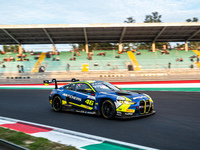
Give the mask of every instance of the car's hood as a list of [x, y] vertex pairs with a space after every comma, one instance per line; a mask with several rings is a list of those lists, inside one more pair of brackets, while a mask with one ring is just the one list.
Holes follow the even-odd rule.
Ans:
[[133, 101], [135, 101], [146, 100], [150, 98], [145, 94], [143, 93], [139, 93], [128, 91], [120, 91], [118, 92], [108, 92], [106, 93], [102, 92], [102, 94], [106, 94], [116, 96], [120, 96], [125, 97]]

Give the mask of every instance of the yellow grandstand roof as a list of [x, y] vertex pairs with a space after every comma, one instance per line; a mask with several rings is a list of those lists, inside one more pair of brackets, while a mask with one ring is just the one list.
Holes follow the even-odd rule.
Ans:
[[57, 44], [80, 43], [119, 43], [142, 42], [171, 42], [200, 41], [200, 22], [189, 22], [185, 23], [124, 23], [102, 24], [57, 24], [35, 25], [0, 25], [0, 45], [11, 44]]

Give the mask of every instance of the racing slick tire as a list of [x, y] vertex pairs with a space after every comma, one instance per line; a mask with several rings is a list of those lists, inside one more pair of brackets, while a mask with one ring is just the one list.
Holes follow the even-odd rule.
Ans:
[[52, 108], [53, 106], [54, 111], [59, 112], [62, 110], [62, 101], [60, 96], [55, 96], [53, 99], [52, 104]]
[[106, 100], [102, 102], [101, 109], [101, 113], [103, 117], [107, 119], [111, 119], [114, 118], [115, 114], [116, 116], [116, 108], [114, 103], [110, 100]]

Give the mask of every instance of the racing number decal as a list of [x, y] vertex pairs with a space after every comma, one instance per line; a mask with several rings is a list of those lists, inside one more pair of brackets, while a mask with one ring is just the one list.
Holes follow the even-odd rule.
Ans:
[[94, 106], [95, 101], [94, 100], [86, 99], [84, 103], [90, 106]]

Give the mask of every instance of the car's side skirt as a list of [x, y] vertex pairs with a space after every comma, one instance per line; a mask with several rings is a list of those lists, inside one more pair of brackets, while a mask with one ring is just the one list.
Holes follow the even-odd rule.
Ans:
[[98, 111], [94, 110], [89, 110], [82, 108], [77, 107], [72, 105], [64, 105], [62, 109], [63, 111], [78, 112], [78, 113], [91, 114], [100, 115], [100, 113]]

